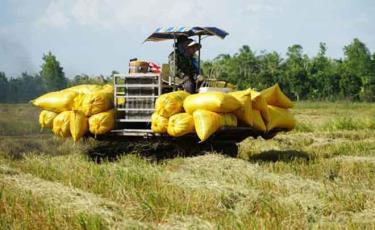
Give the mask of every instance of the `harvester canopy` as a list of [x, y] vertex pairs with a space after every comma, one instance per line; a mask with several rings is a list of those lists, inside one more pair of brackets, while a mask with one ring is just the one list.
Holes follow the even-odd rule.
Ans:
[[216, 27], [200, 27], [196, 26], [194, 27], [161, 27], [157, 28], [155, 32], [148, 37], [145, 41], [159, 41], [172, 40], [179, 36], [185, 36], [189, 37], [194, 36], [217, 36], [223, 39], [229, 34], [225, 31]]
[[[193, 27], [161, 27], [157, 28], [155, 32], [150, 35], [144, 42], [151, 41], [157, 42], [162, 41], [170, 40], [174, 41], [174, 55], [176, 55], [177, 43], [177, 38], [181, 36], [191, 37], [194, 36], [198, 36], [198, 42], [201, 46], [201, 41], [203, 36], [207, 37], [211, 36], [215, 36], [219, 37], [223, 39], [229, 34], [225, 31], [216, 27], [203, 27], [195, 26]], [[200, 71], [201, 61], [201, 48], [198, 51], [198, 68]], [[175, 82], [175, 76], [173, 73], [172, 77], [172, 82]], [[173, 68], [176, 68], [175, 62]]]

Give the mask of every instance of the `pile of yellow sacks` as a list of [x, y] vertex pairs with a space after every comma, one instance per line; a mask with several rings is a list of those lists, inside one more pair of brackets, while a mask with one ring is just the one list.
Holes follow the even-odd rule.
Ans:
[[296, 121], [289, 109], [293, 107], [293, 103], [281, 90], [278, 84], [275, 85], [260, 92], [250, 89], [228, 93], [216, 92], [208, 92], [191, 95], [183, 90], [161, 95], [157, 100], [155, 106], [155, 111], [152, 117], [152, 130], [156, 133], [167, 133], [171, 136], [177, 137], [192, 133], [196, 133], [201, 141], [205, 141], [220, 128], [225, 126], [234, 127], [238, 126], [247, 127], [252, 127], [257, 130], [264, 133], [272, 130], [278, 128], [286, 130], [291, 130], [296, 126]]
[[115, 122], [113, 106], [113, 86], [108, 84], [104, 85], [85, 84], [75, 86], [59, 91], [47, 93], [31, 101], [33, 105], [37, 106], [42, 110], [39, 117], [39, 121], [41, 128], [51, 128], [54, 134], [60, 137], [66, 138], [70, 136], [72, 137], [74, 141], [77, 141], [89, 132], [95, 135], [100, 135], [108, 132], [113, 129]]

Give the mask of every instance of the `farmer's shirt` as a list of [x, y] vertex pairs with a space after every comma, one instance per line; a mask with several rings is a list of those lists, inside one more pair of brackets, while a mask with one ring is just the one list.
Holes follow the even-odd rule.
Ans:
[[181, 52], [180, 49], [176, 49], [176, 53], [175, 56], [173, 51], [169, 56], [169, 63], [171, 76], [175, 76], [181, 79], [188, 77], [192, 79], [196, 78], [194, 77], [199, 74], [199, 71], [197, 59], [193, 57], [189, 57], [189, 56]]

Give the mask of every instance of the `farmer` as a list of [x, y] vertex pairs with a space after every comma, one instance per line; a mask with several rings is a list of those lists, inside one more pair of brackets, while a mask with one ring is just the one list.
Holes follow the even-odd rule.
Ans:
[[197, 79], [200, 73], [200, 71], [196, 57], [196, 52], [201, 49], [201, 45], [193, 40], [188, 38], [185, 36], [180, 36], [177, 38], [176, 49], [176, 53], [172, 52], [169, 56], [169, 63], [172, 76], [182, 79], [182, 86], [184, 90], [190, 93], [196, 93], [197, 83]]

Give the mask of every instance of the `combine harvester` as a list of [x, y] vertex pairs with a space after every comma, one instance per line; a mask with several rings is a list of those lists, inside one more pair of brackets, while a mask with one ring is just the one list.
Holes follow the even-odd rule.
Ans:
[[[208, 150], [213, 150], [236, 156], [238, 149], [237, 144], [248, 137], [271, 139], [280, 131], [289, 131], [295, 127], [295, 120], [288, 109], [293, 107], [293, 103], [282, 92], [277, 84], [260, 92], [249, 89], [241, 91], [234, 91], [234, 86], [226, 82], [219, 81], [214, 78], [203, 80], [198, 94], [190, 94], [180, 89], [181, 81], [175, 74], [176, 66], [175, 62], [172, 66], [164, 65], [160, 71], [152, 71], [150, 63], [136, 60], [132, 60], [129, 65], [129, 74], [114, 74], [113, 85], [79, 85], [58, 91], [44, 94], [31, 102], [42, 110], [39, 117], [39, 122], [42, 128], [51, 128], [54, 134], [62, 138], [72, 137], [74, 141], [79, 141], [80, 138], [90, 134], [96, 138], [112, 141], [117, 140], [136, 147], [152, 145], [157, 149], [159, 145], [166, 150], [172, 150], [182, 154], [195, 153]], [[176, 42], [179, 36], [191, 37], [198, 36], [199, 46], [203, 37], [214, 36], [225, 38], [228, 34], [224, 31], [215, 27], [196, 27], [188, 28], [182, 27], [177, 29], [171, 28], [165, 30], [159, 29], [145, 40], [148, 41], [159, 41], [170, 40], [174, 41], [174, 54], [176, 58], [177, 48]], [[198, 56], [198, 67], [200, 67], [200, 50]], [[119, 146], [115, 142], [109, 146]]]
[[[117, 139], [134, 142], [144, 142], [145, 140], [153, 142], [172, 143], [183, 151], [188, 150], [213, 150], [233, 155], [237, 153], [238, 149], [237, 144], [247, 138], [252, 137], [256, 138], [260, 136], [266, 139], [273, 138], [279, 131], [289, 131], [286, 129], [281, 129], [277, 128], [267, 132], [263, 132], [250, 127], [222, 127], [216, 132], [205, 142], [200, 142], [196, 134], [189, 134], [179, 137], [172, 137], [167, 134], [154, 133], [151, 128], [151, 117], [155, 109], [155, 101], [160, 95], [177, 90], [178, 86], [176, 76], [172, 76], [168, 73], [170, 68], [177, 68], [174, 66], [163, 65], [161, 73], [153, 73], [148, 71], [148, 65], [141, 61], [132, 60], [129, 65], [129, 74], [116, 74], [113, 79], [115, 111], [116, 111], [115, 127], [111, 132], [100, 137], [101, 138], [110, 140]], [[225, 31], [215, 27], [194, 27], [190, 28], [182, 27], [176, 28], [158, 29], [145, 40], [145, 42], [151, 41], [158, 42], [170, 40], [174, 42], [174, 55], [176, 52], [176, 47], [177, 37], [183, 35], [188, 37], [197, 36], [200, 45], [203, 37], [216, 36], [223, 39], [229, 34]], [[219, 88], [216, 80], [210, 79], [205, 86], [200, 88], [198, 92], [216, 91], [227, 92], [233, 90], [229, 88], [225, 88], [226, 84], [220, 84], [224, 86]], [[198, 55], [198, 64], [200, 67], [200, 49]]]

